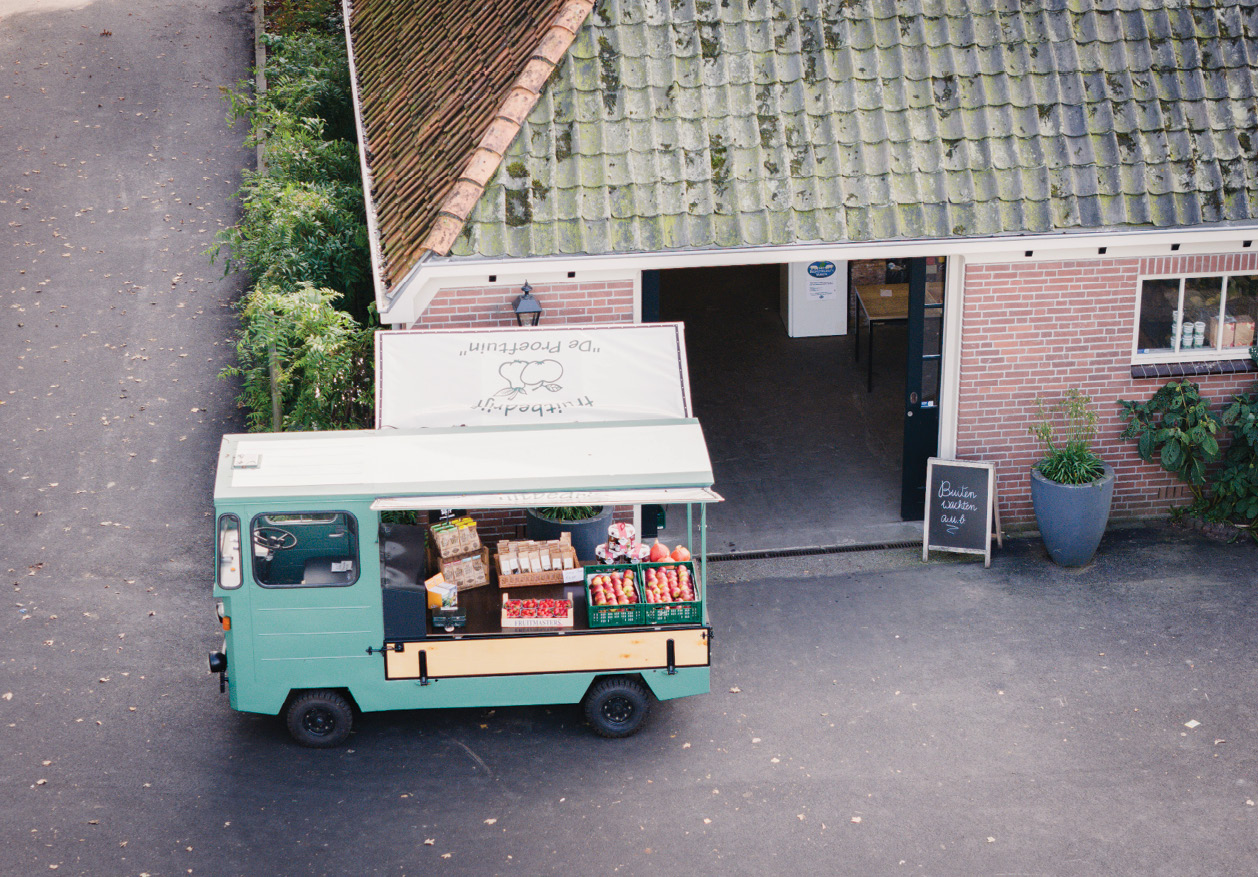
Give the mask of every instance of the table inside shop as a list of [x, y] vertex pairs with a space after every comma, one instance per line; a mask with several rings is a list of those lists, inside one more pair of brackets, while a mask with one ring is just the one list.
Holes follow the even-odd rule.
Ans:
[[[859, 362], [860, 348], [860, 328], [862, 315], [868, 328], [868, 348], [867, 391], [872, 391], [873, 349], [873, 326], [907, 322], [909, 303], [909, 283], [895, 284], [870, 284], [853, 286], [858, 306], [854, 358]], [[941, 304], [943, 294], [942, 283], [929, 281], [926, 285], [925, 301], [929, 304]]]

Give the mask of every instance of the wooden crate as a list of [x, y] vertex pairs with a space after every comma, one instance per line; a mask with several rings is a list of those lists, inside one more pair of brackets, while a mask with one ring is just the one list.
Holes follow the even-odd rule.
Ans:
[[494, 555], [494, 569], [497, 576], [500, 588], [538, 586], [559, 584], [567, 582], [576, 583], [583, 581], [582, 567], [570, 542], [570, 534], [565, 532], [559, 538], [560, 547], [573, 559], [574, 566], [568, 570], [558, 569], [543, 571], [507, 573], [503, 571], [501, 547], [509, 543], [505, 541], [499, 543], [500, 552]]
[[[445, 558], [440, 557], [433, 545], [429, 542], [429, 569], [441, 572], [447, 582], [455, 585], [459, 591], [489, 585], [492, 580], [492, 571], [488, 547], [482, 546], [479, 550]], [[462, 570], [456, 564], [474, 557], [480, 557], [481, 574], [475, 578], [468, 578], [461, 574]]]
[[502, 592], [501, 626], [503, 630], [513, 630], [570, 628], [574, 625], [572, 601], [567, 600], [567, 609], [566, 616], [554, 617], [526, 617], [512, 618], [507, 615], [507, 605], [509, 597], [507, 592]]

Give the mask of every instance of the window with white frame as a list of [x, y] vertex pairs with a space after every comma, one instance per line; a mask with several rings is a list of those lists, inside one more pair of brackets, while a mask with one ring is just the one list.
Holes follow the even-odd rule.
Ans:
[[1255, 343], [1255, 326], [1258, 321], [1258, 274], [1217, 274], [1212, 275], [1141, 278], [1133, 358], [1139, 361], [1181, 361], [1244, 357]]

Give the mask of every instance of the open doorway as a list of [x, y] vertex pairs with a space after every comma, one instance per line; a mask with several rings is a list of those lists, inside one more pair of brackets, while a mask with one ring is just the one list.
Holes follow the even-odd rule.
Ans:
[[[791, 338], [784, 321], [781, 265], [768, 265], [668, 270], [644, 280], [644, 317], [685, 323], [694, 407], [704, 429], [719, 490], [727, 501], [709, 509], [710, 550], [717, 552], [768, 550], [900, 541], [920, 537], [920, 524], [903, 520], [901, 511], [905, 437], [905, 398], [908, 333], [904, 325], [874, 325], [874, 349], [867, 348], [869, 327], [862, 324], [862, 349], [856, 350], [857, 301], [849, 292], [847, 334]], [[886, 261], [852, 264], [852, 282], [885, 283]]]

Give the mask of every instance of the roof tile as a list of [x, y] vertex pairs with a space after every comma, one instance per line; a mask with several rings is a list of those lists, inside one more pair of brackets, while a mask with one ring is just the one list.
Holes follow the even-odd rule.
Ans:
[[[1248, 133], [1258, 126], [1258, 10], [1232, 0], [1028, 0], [721, 0], [601, 0], [555, 71], [516, 63], [522, 89], [546, 88], [516, 139], [506, 119], [481, 124], [486, 149], [507, 153], [452, 251], [462, 256], [535, 255], [931, 236], [981, 235], [1091, 227], [1156, 226], [1250, 219], [1258, 199], [1258, 159]], [[429, 101], [402, 135], [451, 131], [466, 109], [461, 99]], [[471, 182], [482, 183], [490, 161], [466, 146], [443, 151]], [[403, 179], [401, 160], [386, 182], [413, 199], [445, 186]], [[391, 82], [382, 60], [370, 87], [386, 103], [407, 89]], [[572, 3], [533, 1], [534, 13], [552, 23], [571, 13]], [[488, 112], [520, 114], [502, 106], [514, 80], [499, 79]], [[476, 8], [462, 8], [460, 21], [501, 22]], [[524, 41], [526, 56], [545, 40], [541, 21]], [[475, 58], [499, 58], [494, 52], [459, 56], [463, 69]], [[408, 204], [407, 223], [426, 214]], [[358, 7], [384, 4], [387, 0], [355, 0]], [[488, 0], [506, 21], [503, 0]]]

